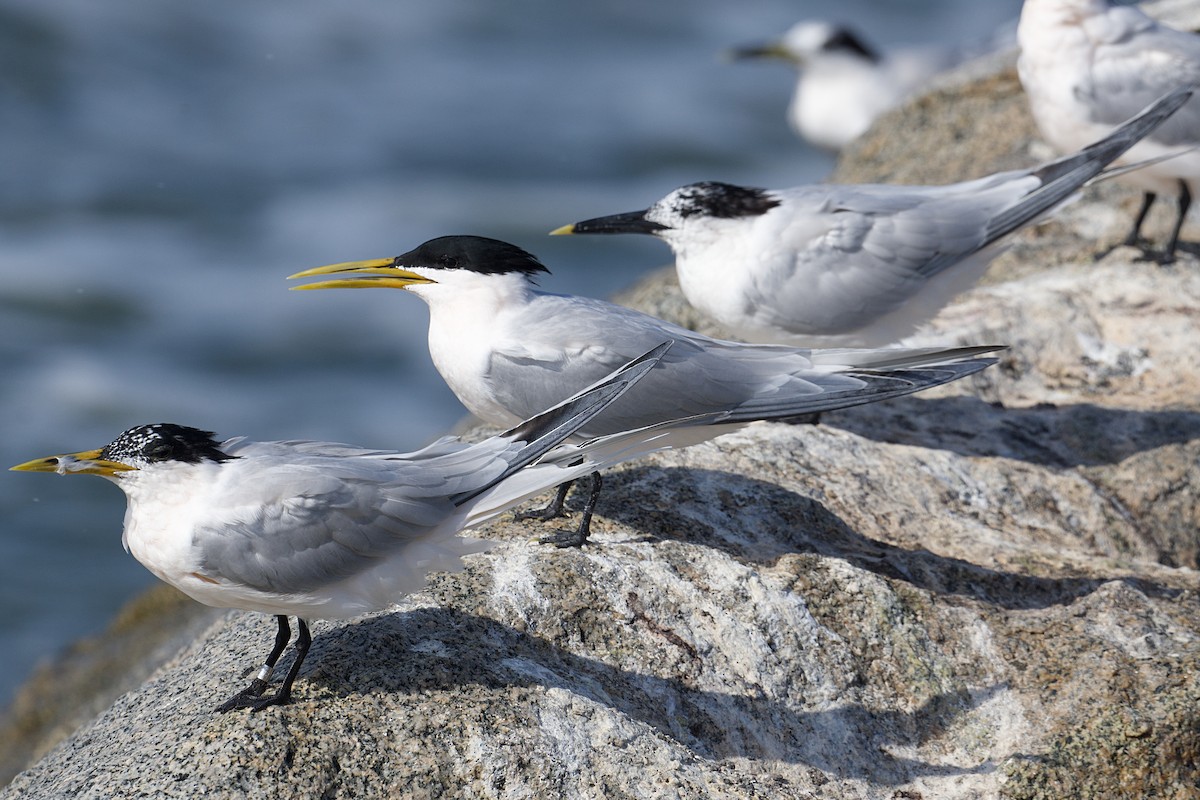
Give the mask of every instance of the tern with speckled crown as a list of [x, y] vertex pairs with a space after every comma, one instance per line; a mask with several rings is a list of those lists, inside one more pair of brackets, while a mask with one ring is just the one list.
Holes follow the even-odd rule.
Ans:
[[946, 186], [816, 185], [774, 191], [710, 182], [682, 186], [644, 210], [595, 218], [560, 227], [553, 234], [651, 233], [674, 250], [680, 285], [687, 300], [737, 335], [751, 341], [813, 347], [889, 345], [911, 335], [956, 296], [972, 287], [1005, 245], [1006, 237], [1058, 207], [1187, 102], [1191, 92], [1177, 89], [1102, 140], [1075, 155], [1031, 169], [999, 173], [985, 178]]
[[[499, 435], [473, 445], [448, 436], [417, 452], [403, 453], [308, 441], [255, 442], [240, 438], [218, 441], [208, 431], [167, 423], [132, 427], [102, 449], [41, 458], [11, 468], [20, 471], [100, 475], [119, 485], [129, 500], [122, 543], [152, 573], [203, 604], [275, 614], [279, 628], [272, 650], [251, 684], [217, 708], [258, 710], [287, 702], [311, 641], [308, 619], [346, 619], [391, 606], [403, 595], [423, 588], [428, 572], [461, 570], [462, 556], [488, 549], [486, 542], [457, 535], [462, 529], [479, 525], [525, 499], [578, 476], [673, 445], [677, 435], [690, 442], [689, 428], [709, 420], [680, 418], [650, 429], [618, 432], [576, 445], [563, 442], [647, 375], [672, 344], [665, 341], [577, 395]], [[294, 660], [277, 692], [265, 695], [271, 674], [290, 639], [289, 615], [299, 619]]]

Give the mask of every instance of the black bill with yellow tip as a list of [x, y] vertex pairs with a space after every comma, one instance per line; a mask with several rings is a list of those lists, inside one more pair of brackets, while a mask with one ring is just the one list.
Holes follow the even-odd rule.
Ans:
[[781, 42], [773, 41], [744, 45], [728, 49], [722, 54], [725, 61], [734, 61], [768, 59], [777, 59], [792, 62], [796, 61], [795, 57]]
[[563, 226], [550, 232], [550, 235], [634, 233], [654, 234], [667, 228], [668, 226], [646, 219], [647, 209], [595, 218]]

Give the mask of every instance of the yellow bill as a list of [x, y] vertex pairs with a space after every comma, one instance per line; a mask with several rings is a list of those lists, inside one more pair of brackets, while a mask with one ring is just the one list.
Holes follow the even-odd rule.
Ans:
[[290, 275], [288, 279], [304, 278], [328, 275], [344, 275], [349, 277], [323, 281], [292, 287], [297, 290], [340, 288], [405, 288], [409, 285], [435, 283], [431, 279], [401, 268], [395, 265], [395, 258], [345, 262], [313, 268]]
[[51, 472], [62, 474], [96, 474], [104, 476], [110, 476], [118, 472], [137, 470], [137, 468], [123, 463], [100, 458], [102, 450], [91, 450], [74, 453], [58, 455], [36, 459], [11, 467], [9, 471]]

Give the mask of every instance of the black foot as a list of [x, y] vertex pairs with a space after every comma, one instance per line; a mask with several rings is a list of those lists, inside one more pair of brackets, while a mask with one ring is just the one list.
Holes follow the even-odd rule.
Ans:
[[256, 698], [248, 696], [244, 696], [240, 693], [218, 707], [217, 711], [222, 713], [238, 709], [246, 708], [253, 712], [261, 711], [271, 706], [288, 704], [291, 700], [290, 693], [286, 695], [280, 692], [269, 696]]
[[247, 688], [232, 697], [216, 709], [217, 712], [223, 713], [238, 709], [249, 709], [253, 711], [260, 711], [271, 706], [288, 704], [291, 700], [290, 689], [282, 688], [274, 694], [266, 697], [261, 696], [267, 686], [267, 682], [256, 678]]
[[565, 518], [569, 516], [569, 512], [565, 510], [562, 504], [553, 501], [544, 507], [527, 511], [520, 511], [514, 512], [514, 520], [519, 521], [536, 521], [545, 522], [559, 518]]
[[549, 504], [542, 508], [528, 511], [514, 513], [514, 519], [518, 521], [534, 520], [543, 522], [568, 516], [568, 512], [565, 509], [565, 500], [568, 492], [573, 482], [567, 482], [559, 486], [555, 497]]
[[1174, 263], [1175, 259], [1174, 248], [1166, 251], [1158, 251], [1153, 248], [1152, 244], [1145, 240], [1141, 240], [1138, 245], [1134, 245], [1139, 251], [1138, 255], [1132, 260], [1136, 263], [1150, 263], [1165, 267]]
[[558, 518], [565, 518], [570, 515], [564, 508], [552, 502], [545, 507], [528, 511], [522, 511], [514, 512], [514, 520], [523, 522], [526, 521], [533, 521], [546, 522]]
[[1173, 263], [1174, 259], [1173, 253], [1161, 253], [1155, 250], [1151, 242], [1139, 236], [1134, 240], [1127, 239], [1118, 244], [1114, 245], [1096, 253], [1092, 257], [1093, 263], [1100, 262], [1118, 249], [1124, 247], [1131, 247], [1137, 250], [1138, 254], [1131, 259], [1135, 263], [1153, 263], [1164, 266]]
[[554, 535], [543, 537], [538, 541], [542, 544], [547, 544], [562, 548], [582, 547], [587, 542], [590, 531], [590, 526], [581, 525], [577, 530], [560, 529]]
[[276, 615], [278, 629], [274, 646], [264, 665], [248, 687], [232, 697], [215, 710], [221, 714], [235, 709], [247, 708], [253, 711], [260, 711], [271, 706], [288, 704], [291, 700], [291, 689], [311, 644], [311, 634], [306, 621], [299, 618], [297, 620], [299, 631], [295, 645], [295, 659], [285, 679], [276, 693], [266, 697], [261, 696], [268, 686], [267, 680], [280, 655], [285, 648], [290, 635], [287, 617], [283, 615]]
[[257, 709], [258, 704], [264, 701], [262, 695], [268, 685], [265, 680], [255, 678], [248, 687], [239, 692], [224, 703], [217, 707], [217, 711], [223, 713], [236, 709], [245, 708]]
[[[556, 534], [540, 539], [541, 544], [551, 544], [559, 548], [580, 547], [587, 542], [590, 532], [590, 525], [602, 486], [602, 480], [600, 473], [596, 472], [590, 475], [592, 483], [590, 492], [582, 513], [579, 526], [575, 531], [559, 530]], [[561, 494], [565, 496], [565, 491]]]

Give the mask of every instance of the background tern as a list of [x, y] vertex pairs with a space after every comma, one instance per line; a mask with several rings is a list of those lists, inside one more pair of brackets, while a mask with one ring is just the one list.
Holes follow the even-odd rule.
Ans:
[[1163, 98], [1105, 138], [1075, 154], [1032, 169], [1003, 172], [985, 178], [945, 186], [815, 185], [773, 191], [705, 181], [680, 188], [643, 210], [585, 220], [556, 229], [553, 234], [640, 233], [656, 235], [673, 248], [681, 288], [689, 302], [747, 340], [809, 346], [878, 346], [894, 343], [913, 333], [958, 294], [974, 286], [990, 261], [1004, 249], [1003, 239], [1058, 206], [1187, 102], [1190, 91], [1180, 89]]
[[[1179, 87], [1200, 87], [1200, 36], [1162, 25], [1133, 6], [1115, 6], [1106, 0], [1025, 0], [1018, 28], [1019, 55], [1018, 70], [1034, 117], [1044, 137], [1059, 151], [1070, 151], [1101, 136], [1151, 100]], [[1180, 233], [1194, 194], [1200, 191], [1200, 133], [1200, 99], [1195, 99], [1126, 154], [1129, 160], [1151, 159], [1170, 153], [1189, 151], [1129, 173], [1126, 180], [1144, 191], [1143, 202], [1124, 244], [1135, 245], [1139, 243], [1141, 225], [1159, 193], [1174, 194], [1178, 197], [1177, 217], [1160, 261], [1167, 264], [1174, 259]]]
[[[637, 389], [637, 395], [624, 398], [580, 428], [581, 435], [596, 436], [695, 415], [716, 415], [708, 426], [692, 428], [698, 442], [755, 420], [784, 419], [886, 399], [957, 379], [982, 369], [995, 360], [969, 357], [1000, 348], [849, 350], [817, 351], [716, 340], [625, 307], [594, 299], [538, 292], [531, 281], [548, 270], [533, 256], [515, 245], [474, 235], [435, 238], [396, 258], [336, 264], [304, 271], [291, 278], [337, 275], [348, 276], [295, 287], [299, 289], [399, 287], [419, 296], [430, 307], [429, 348], [435, 366], [464, 405], [483, 421], [500, 427], [578, 390], [658, 341], [673, 340], [673, 346]], [[583, 544], [600, 485], [596, 475], [578, 530], [542, 540], [562, 546]], [[550, 516], [560, 511], [565, 486], [548, 509]]]
[[865, 132], [876, 118], [928, 83], [931, 77], [962, 62], [969, 55], [960, 49], [934, 46], [878, 49], [870, 45], [852, 29], [820, 20], [805, 20], [796, 24], [777, 40], [731, 49], [728, 56], [737, 60], [769, 58], [783, 60], [794, 66], [798, 74], [788, 112], [788, 121], [796, 133], [816, 146], [830, 150], [840, 150]]
[[[646, 375], [671, 345], [666, 341], [585, 391], [501, 434], [474, 445], [448, 436], [417, 452], [404, 453], [306, 441], [254, 442], [239, 437], [218, 443], [209, 432], [172, 424], [143, 425], [130, 429], [102, 449], [38, 459], [16, 466], [12, 470], [100, 475], [119, 485], [128, 498], [123, 544], [151, 572], [203, 604], [276, 614], [279, 629], [272, 651], [250, 685], [219, 707], [220, 711], [285, 704], [311, 641], [307, 619], [346, 619], [392, 605], [401, 595], [421, 589], [430, 571], [462, 569], [462, 555], [486, 550], [486, 542], [456, 535], [463, 528], [479, 525], [527, 498], [581, 474], [672, 445], [672, 435], [705, 420], [675, 420], [655, 428], [620, 432], [576, 446], [561, 443]], [[277, 693], [263, 697], [269, 677], [290, 637], [289, 614], [299, 618], [295, 659]]]

